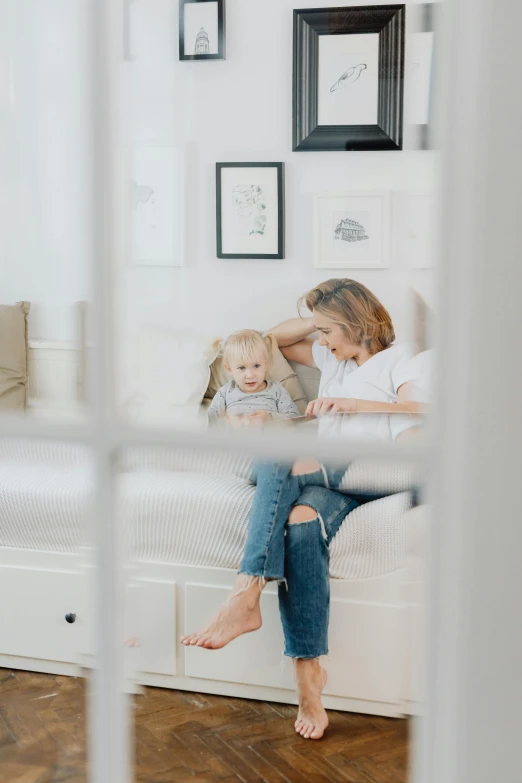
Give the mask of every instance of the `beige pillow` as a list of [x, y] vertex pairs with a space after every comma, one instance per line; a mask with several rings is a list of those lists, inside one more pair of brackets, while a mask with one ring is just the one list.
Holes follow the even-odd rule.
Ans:
[[[307, 406], [307, 401], [303, 389], [295, 371], [292, 368], [279, 349], [277, 349], [273, 356], [271, 364], [268, 373], [268, 379], [274, 381], [280, 382], [288, 392], [301, 414], [304, 414]], [[230, 378], [223, 365], [222, 357], [217, 357], [212, 364], [209, 384], [205, 393], [205, 398], [212, 399], [220, 388], [228, 382]]]
[[27, 323], [27, 318], [30, 308], [30, 302], [20, 302], [14, 305], [0, 305], [0, 409], [24, 411], [26, 405], [28, 378]]

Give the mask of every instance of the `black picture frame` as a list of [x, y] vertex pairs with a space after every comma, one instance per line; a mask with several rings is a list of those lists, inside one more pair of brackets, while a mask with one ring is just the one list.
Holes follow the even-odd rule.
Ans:
[[[402, 150], [403, 139], [404, 54], [405, 42], [405, 4], [358, 6], [294, 10], [293, 70], [293, 151]], [[350, 34], [378, 33], [379, 37], [379, 68], [378, 123], [374, 125], [318, 125], [318, 93], [319, 35], [341, 35]]]
[[[285, 165], [281, 162], [217, 162], [216, 167], [216, 249], [217, 257], [221, 259], [272, 259], [276, 260], [285, 258], [285, 188], [284, 184], [285, 172]], [[277, 170], [278, 228], [278, 245], [277, 252], [272, 254], [240, 254], [224, 253], [222, 248], [223, 244], [222, 211], [222, 171], [226, 168], [273, 168]]]
[[[225, 42], [226, 38], [225, 25], [225, 0], [179, 0], [179, 60], [190, 61], [225, 60]], [[218, 8], [218, 52], [213, 54], [207, 53], [189, 55], [185, 53], [185, 6], [192, 4], [201, 4], [211, 2], [217, 2]]]

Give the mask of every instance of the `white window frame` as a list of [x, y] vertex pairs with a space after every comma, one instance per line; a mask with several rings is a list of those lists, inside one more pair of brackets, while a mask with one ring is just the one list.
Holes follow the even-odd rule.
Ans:
[[[93, 203], [94, 357], [91, 419], [66, 426], [2, 416], [1, 437], [40, 438], [84, 443], [91, 449], [96, 465], [97, 489], [93, 515], [97, 574], [95, 607], [97, 650], [90, 715], [91, 782], [127, 783], [131, 778], [131, 737], [124, 678], [123, 654], [121, 549], [114, 520], [115, 494], [114, 469], [116, 455], [123, 447], [143, 445], [198, 449], [240, 450], [259, 456], [290, 458], [303, 453], [347, 461], [356, 457], [413, 459], [435, 469], [432, 489], [435, 505], [432, 546], [431, 595], [428, 611], [430, 629], [427, 662], [427, 712], [414, 753], [414, 780], [425, 783], [476, 783], [513, 780], [518, 763], [518, 733], [508, 729], [516, 725], [522, 696], [522, 678], [513, 681], [510, 694], [505, 691], [506, 677], [516, 669], [514, 656], [522, 641], [515, 617], [512, 629], [486, 605], [482, 625], [473, 600], [472, 588], [484, 588], [489, 553], [473, 531], [487, 531], [487, 514], [473, 503], [473, 492], [493, 479], [498, 496], [497, 530], [507, 538], [493, 544], [496, 557], [505, 556], [504, 569], [490, 585], [492, 600], [505, 601], [508, 594], [522, 596], [522, 571], [509, 549], [518, 541], [508, 523], [517, 502], [518, 487], [509, 486], [510, 465], [521, 457], [512, 453], [513, 426], [519, 422], [522, 380], [510, 377], [512, 388], [503, 389], [502, 408], [494, 412], [501, 437], [500, 444], [492, 431], [480, 440], [474, 424], [487, 409], [488, 398], [473, 386], [481, 353], [475, 343], [479, 330], [482, 350], [496, 350], [501, 362], [512, 362], [522, 334], [514, 329], [495, 344], [491, 329], [478, 329], [476, 320], [488, 298], [503, 291], [505, 316], [497, 312], [497, 324], [508, 323], [509, 314], [522, 300], [520, 276], [502, 262], [503, 282], [485, 281], [490, 265], [484, 216], [493, 214], [501, 248], [508, 258], [522, 258], [520, 229], [495, 209], [494, 197], [498, 190], [497, 161], [506, 162], [502, 139], [522, 138], [522, 92], [513, 85], [510, 102], [501, 96], [490, 76], [491, 60], [483, 56], [480, 43], [490, 39], [502, 50], [504, 73], [518, 74], [520, 47], [516, 33], [522, 27], [522, 5], [516, 0], [502, 0], [493, 14], [486, 0], [453, 0], [450, 30], [445, 35], [448, 69], [443, 83], [448, 103], [444, 194], [448, 240], [441, 256], [441, 332], [440, 411], [433, 441], [424, 448], [351, 448], [339, 443], [320, 444], [300, 432], [257, 439], [212, 434], [134, 430], [116, 421], [112, 404], [113, 306], [111, 265], [124, 253], [122, 203], [116, 182], [121, 182], [116, 96], [123, 41], [122, 4], [114, 0], [96, 0], [92, 4], [94, 156], [96, 192], [106, 197]], [[499, 647], [503, 651], [502, 694], [488, 679], [488, 658]], [[513, 156], [503, 192], [516, 200], [516, 182], [522, 181], [522, 155]], [[489, 475], [473, 451], [487, 442], [496, 461]], [[490, 760], [479, 752], [487, 728], [490, 748], [502, 747], [493, 775]], [[474, 709], [474, 692], [483, 686], [488, 701], [482, 714]], [[490, 101], [494, 104], [498, 148], [488, 156], [487, 143], [494, 140]], [[451, 396], [447, 396], [444, 378], [455, 378]], [[470, 241], [470, 237], [484, 239], [484, 246]], [[487, 708], [495, 709], [494, 720], [487, 715]]]

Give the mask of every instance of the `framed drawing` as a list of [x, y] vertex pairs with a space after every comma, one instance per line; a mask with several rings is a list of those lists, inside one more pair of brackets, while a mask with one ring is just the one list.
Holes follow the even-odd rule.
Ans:
[[412, 28], [408, 38], [406, 62], [406, 123], [413, 131], [412, 141], [415, 147], [422, 149], [429, 149], [429, 135], [430, 115], [432, 110], [433, 92], [434, 58], [435, 3], [426, 3], [410, 6], [408, 12], [412, 17]]
[[405, 5], [377, 5], [319, 9], [294, 10], [293, 120], [293, 151], [400, 150], [402, 145], [404, 68]]
[[179, 0], [179, 60], [225, 60], [225, 0]]
[[314, 266], [322, 268], [358, 268], [362, 269], [385, 268], [389, 266], [390, 222], [390, 202], [389, 193], [385, 191], [367, 191], [315, 197], [315, 218], [314, 222], [315, 246]]
[[135, 147], [133, 155], [130, 201], [131, 207], [132, 257], [135, 265], [160, 266], [182, 266], [184, 262], [184, 147], [143, 145]]
[[284, 163], [254, 163], [216, 163], [216, 172], [217, 258], [284, 259]]

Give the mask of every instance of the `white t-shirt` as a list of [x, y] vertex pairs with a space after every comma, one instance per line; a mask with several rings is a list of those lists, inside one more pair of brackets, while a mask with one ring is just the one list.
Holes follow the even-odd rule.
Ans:
[[419, 353], [412, 357], [402, 361], [408, 363], [406, 371], [411, 377], [412, 384], [411, 399], [417, 402], [424, 403], [433, 403], [433, 384], [434, 362], [435, 357], [433, 348]]
[[[398, 369], [403, 377], [409, 376], [410, 386], [410, 400], [421, 403], [433, 403], [433, 385], [434, 351], [431, 349], [412, 356], [403, 358]], [[390, 418], [391, 433], [394, 439], [401, 433], [412, 427], [423, 424], [423, 418], [419, 416], [407, 416], [397, 415]]]
[[[410, 361], [411, 349], [404, 345], [394, 345], [374, 355], [360, 366], [352, 359], [340, 361], [324, 346], [315, 341], [312, 346], [313, 360], [321, 372], [319, 396], [351, 398], [390, 403], [397, 402], [397, 394], [399, 387], [417, 377], [417, 370]], [[357, 414], [351, 415], [327, 415], [321, 418], [319, 424], [319, 437], [343, 437], [384, 440], [392, 440], [404, 429], [413, 425], [412, 416], [399, 414]], [[391, 419], [395, 420], [392, 428]]]

